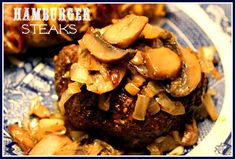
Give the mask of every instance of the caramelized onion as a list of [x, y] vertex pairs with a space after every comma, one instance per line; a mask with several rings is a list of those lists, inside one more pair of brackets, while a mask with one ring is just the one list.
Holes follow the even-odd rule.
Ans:
[[147, 111], [152, 115], [154, 115], [160, 111], [160, 106], [156, 101], [156, 100], [152, 98], [148, 107]]
[[215, 54], [216, 50], [215, 47], [202, 47], [200, 48], [199, 48], [198, 52], [198, 56], [199, 58], [202, 71], [203, 72], [207, 74], [212, 72], [215, 68], [214, 67], [213, 61]]
[[[78, 52], [78, 62], [73, 64], [71, 67], [70, 72], [70, 76], [72, 81], [75, 81], [81, 83], [86, 84], [87, 90], [97, 94], [102, 94], [110, 91], [117, 87], [125, 75], [126, 71], [126, 67], [123, 63], [119, 65], [111, 66], [110, 64], [106, 64], [99, 61], [90, 54], [87, 50], [82, 50], [84, 51]], [[68, 94], [64, 93], [67, 98], [71, 98], [71, 93], [67, 93]], [[78, 42], [83, 45], [83, 41]]]
[[170, 99], [169, 98], [166, 94], [162, 93], [158, 95], [158, 98], [156, 98], [157, 102], [161, 105], [161, 110], [166, 112], [172, 115], [180, 115], [185, 114], [185, 108], [181, 102], [179, 101], [173, 101]]
[[91, 143], [89, 144], [85, 144], [81, 146], [79, 146], [77, 150], [76, 155], [118, 155], [122, 154], [122, 152], [113, 148], [112, 146], [103, 141], [96, 139]]
[[182, 146], [177, 146], [177, 147], [172, 150], [172, 151], [167, 154], [168, 155], [182, 155], [184, 151], [184, 147]]
[[80, 141], [86, 137], [88, 136], [86, 132], [82, 131], [78, 131], [73, 130], [69, 131], [70, 136], [73, 141]]
[[125, 90], [130, 94], [133, 96], [135, 96], [140, 90], [136, 85], [130, 82], [125, 85]]
[[54, 154], [55, 155], [75, 155], [77, 151], [79, 144], [80, 143], [74, 142], [70, 142], [66, 144], [65, 145], [58, 149], [57, 150]]
[[41, 103], [39, 97], [36, 97], [33, 101], [30, 107], [30, 110], [29, 115], [33, 114], [39, 117], [40, 118], [50, 117], [50, 113], [48, 109], [43, 105]]
[[66, 136], [61, 136], [52, 134], [48, 134], [50, 135], [45, 136], [41, 141], [36, 144], [30, 152], [29, 155], [54, 155], [55, 152], [63, 146], [72, 141]]
[[150, 98], [144, 95], [138, 95], [134, 110], [132, 117], [137, 120], [139, 120], [144, 121], [145, 119], [146, 111], [148, 107], [150, 100]]
[[70, 83], [68, 86], [68, 89], [64, 91], [61, 97], [59, 102], [58, 103], [59, 109], [62, 115], [65, 113], [64, 104], [75, 94], [81, 92], [80, 88], [81, 88], [83, 84], [76, 82], [72, 82], [74, 83]]
[[117, 87], [122, 80], [125, 75], [126, 71], [126, 68], [121, 66], [117, 66], [113, 68], [109, 68], [108, 66], [104, 65], [103, 64], [99, 71], [94, 74], [90, 74], [89, 76], [90, 80], [90, 83], [86, 84], [88, 90], [94, 93], [98, 94], [102, 95], [101, 94], [111, 91]]
[[64, 120], [60, 119], [43, 119], [39, 120], [39, 128], [49, 128], [53, 126], [54, 125], [59, 126], [63, 125], [62, 126], [64, 125]]
[[211, 94], [210, 96], [207, 92], [204, 97], [204, 101], [203, 103], [209, 115], [212, 120], [212, 121], [216, 121], [218, 117], [218, 112], [217, 114], [216, 108], [211, 97]]
[[196, 143], [198, 139], [198, 131], [197, 124], [195, 118], [194, 120], [193, 118], [192, 123], [188, 124], [185, 125], [185, 129], [183, 135], [180, 135], [179, 131], [172, 131], [172, 134], [176, 142], [181, 145], [186, 146], [191, 146], [195, 144], [196, 144]]
[[74, 63], [71, 67], [70, 72], [70, 76], [72, 81], [75, 81], [81, 83], [88, 83], [89, 77], [89, 72], [87, 68], [79, 63]]
[[196, 144], [196, 143], [198, 139], [198, 131], [197, 124], [194, 118], [193, 121], [191, 124], [186, 124], [184, 134], [181, 141], [182, 144], [188, 146], [192, 146], [192, 145]]
[[144, 90], [145, 94], [149, 97], [153, 97], [161, 92], [164, 92], [164, 89], [158, 85], [156, 81], [151, 80], [150, 83], [149, 81], [145, 89]]
[[161, 155], [165, 152], [170, 152], [168, 151], [172, 150], [178, 146], [178, 144], [171, 135], [165, 135], [167, 136], [162, 136], [158, 138], [151, 144], [147, 146], [147, 149], [150, 151], [151, 155]]
[[131, 81], [134, 85], [138, 87], [142, 86], [145, 81], [145, 78], [142, 76], [138, 74], [134, 74], [136, 75], [132, 75]]

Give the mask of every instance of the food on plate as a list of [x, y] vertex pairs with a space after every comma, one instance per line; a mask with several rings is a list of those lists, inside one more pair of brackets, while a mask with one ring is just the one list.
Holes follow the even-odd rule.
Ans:
[[173, 96], [180, 97], [185, 96], [191, 93], [198, 85], [201, 80], [201, 75], [202, 73], [198, 58], [196, 56], [193, 52], [183, 48], [180, 48], [181, 52], [182, 63], [183, 67], [182, 65], [181, 75], [177, 78], [171, 81], [171, 82], [167, 87], [167, 91]]
[[[66, 45], [54, 58], [55, 66], [55, 84], [58, 97], [58, 112], [49, 112], [40, 102], [39, 98], [35, 99], [31, 105], [29, 114], [36, 116], [33, 121], [26, 120], [22, 128], [16, 125], [10, 125], [9, 130], [14, 139], [26, 154], [33, 155], [116, 155], [127, 154], [131, 151], [154, 155], [180, 155], [184, 153], [184, 146], [191, 146], [197, 143], [199, 131], [197, 127], [198, 119], [210, 116], [214, 122], [218, 116], [211, 98], [215, 93], [212, 89], [208, 89], [208, 73], [204, 72], [202, 68], [207, 61], [199, 62], [204, 58], [199, 58], [197, 53], [190, 49], [182, 46], [178, 43], [174, 34], [164, 29], [151, 25], [146, 17], [131, 14], [103, 28], [89, 28], [77, 44]], [[28, 140], [23, 139], [19, 140], [19, 136], [14, 134], [17, 130], [26, 136], [30, 136]], [[131, 23], [144, 20], [143, 26], [133, 27]], [[118, 31], [124, 26], [130, 32]], [[54, 144], [45, 149], [45, 145], [50, 143]], [[129, 21], [128, 17], [135, 19]], [[113, 37], [113, 33], [118, 36]], [[115, 43], [110, 39], [115, 39]], [[206, 52], [203, 57], [207, 57]]]
[[64, 117], [60, 113], [56, 112], [50, 112], [50, 116], [44, 116], [32, 114], [34, 107], [42, 107], [36, 112], [39, 114], [44, 114], [47, 108], [41, 104], [39, 97], [36, 97], [32, 102], [28, 116], [25, 116], [21, 127], [17, 124], [8, 125], [8, 130], [11, 135], [13, 139], [19, 146], [22, 150], [24, 155], [87, 155], [118, 155], [122, 153], [122, 151], [117, 150], [107, 143], [98, 139], [91, 141], [87, 133], [83, 131], [78, 131], [71, 128], [65, 127]]
[[[69, 4], [62, 3], [54, 4], [44, 3], [24, 4], [4, 4], [4, 53], [8, 53], [14, 54], [26, 52], [28, 48], [48, 47], [54, 45], [74, 41], [80, 38], [87, 30], [91, 26], [98, 28], [100, 28], [112, 23], [112, 20], [122, 18], [129, 14], [145, 15], [151, 19], [154, 17], [161, 17], [165, 15], [165, 4], [84, 4], [80, 3], [76, 4], [69, 3]], [[142, 23], [142, 16], [141, 21], [136, 19], [132, 26], [141, 28]], [[119, 45], [127, 45], [125, 41], [121, 41]], [[133, 33], [137, 37], [141, 30]], [[55, 17], [50, 15], [54, 13], [56, 13]], [[49, 10], [51, 9], [56, 9], [55, 11]], [[127, 34], [124, 31], [122, 35]], [[106, 34], [110, 34], [108, 30]], [[16, 14], [13, 12], [17, 10]], [[51, 17], [57, 18], [55, 20]], [[37, 16], [39, 12], [40, 16]]]
[[109, 43], [117, 46], [121, 48], [125, 48], [131, 45], [137, 39], [144, 28], [147, 22], [148, 22], [148, 18], [143, 16], [137, 16], [133, 14], [131, 14], [129, 15], [110, 26], [103, 34], [103, 38]]
[[[112, 63], [106, 60], [100, 59], [84, 42], [78, 45], [72, 45], [64, 47], [60, 52], [55, 61], [55, 73], [56, 89], [61, 101], [66, 90], [68, 90], [68, 83], [76, 82], [69, 77], [64, 78], [64, 74], [71, 71], [71, 66], [75, 63], [84, 62], [80, 55], [87, 57], [91, 55], [101, 65], [109, 67], [102, 76], [102, 70], [89, 71], [87, 66], [89, 62], [81, 64], [88, 73], [87, 81], [76, 81], [82, 83], [81, 92], [73, 94], [70, 98], [63, 102], [63, 111], [65, 117], [69, 124], [79, 130], [84, 130], [94, 132], [97, 137], [101, 138], [105, 136], [109, 142], [112, 138], [113, 145], [126, 149], [141, 149], [147, 146], [157, 138], [173, 130], [180, 130], [184, 129], [185, 125], [191, 122], [195, 111], [200, 108], [206, 91], [208, 82], [207, 78], [201, 71], [198, 58], [194, 52], [179, 45], [175, 40], [174, 35], [166, 30], [160, 29], [163, 31], [155, 38], [151, 39], [147, 39], [140, 33], [138, 38], [124, 49], [132, 49], [136, 51], [135, 56], [128, 61], [118, 59]], [[113, 67], [118, 67], [126, 70], [124, 75], [118, 85], [102, 93], [89, 90], [89, 87], [97, 83], [96, 81], [90, 82], [94, 76], [101, 75], [99, 81], [99, 86], [104, 88], [109, 86], [104, 83], [108, 81], [116, 83], [117, 79], [110, 76]], [[101, 34], [98, 29], [90, 29], [81, 40], [82, 42], [90, 33], [97, 34], [103, 41], [112, 37], [111, 33], [107, 34]], [[116, 30], [111, 27], [122, 26], [130, 22], [124, 20], [132, 15], [130, 15], [108, 27], [112, 31], [117, 34]], [[107, 100], [102, 100], [105, 108], [100, 109], [100, 95]], [[140, 63], [132, 62], [139, 55]], [[65, 59], [70, 59], [68, 63], [64, 63]], [[77, 76], [83, 76], [77, 70]], [[97, 54], [102, 55], [104, 51], [99, 53], [97, 48]], [[191, 76], [195, 72], [195, 79]], [[132, 38], [133, 34], [127, 34]], [[150, 103], [152, 108], [148, 110]], [[140, 82], [135, 82], [136, 78]], [[130, 42], [134, 39], [129, 38]], [[112, 44], [116, 47], [119, 45]], [[94, 47], [97, 43], [93, 43]], [[98, 86], [95, 90], [99, 90]], [[167, 61], [170, 60], [171, 64]]]

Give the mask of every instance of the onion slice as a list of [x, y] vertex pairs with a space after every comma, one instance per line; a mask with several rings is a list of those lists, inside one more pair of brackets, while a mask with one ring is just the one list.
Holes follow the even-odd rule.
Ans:
[[79, 63], [75, 63], [71, 66], [70, 73], [70, 77], [72, 81], [75, 81], [81, 83], [88, 83], [89, 76], [89, 72], [87, 68]]
[[125, 90], [130, 94], [133, 96], [135, 96], [140, 90], [136, 85], [130, 82], [125, 85]]
[[170, 99], [169, 98], [165, 93], [160, 93], [158, 96], [158, 98], [156, 98], [157, 102], [161, 105], [161, 110], [166, 112], [172, 115], [181, 115], [185, 114], [185, 108], [183, 104], [181, 102], [177, 101], [173, 101]]
[[153, 97], [161, 92], [164, 92], [164, 89], [155, 81], [149, 81], [145, 89], [144, 90], [145, 94], [149, 97]]
[[36, 97], [33, 101], [30, 107], [29, 115], [33, 114], [39, 117], [39, 118], [43, 118], [50, 117], [50, 115], [51, 115], [49, 111], [45, 106], [41, 104], [39, 97]]
[[204, 97], [204, 103], [203, 103], [209, 115], [212, 120], [212, 121], [216, 121], [218, 117], [218, 114], [215, 106], [211, 97], [211, 94], [210, 96], [207, 92]]
[[72, 82], [74, 83], [70, 83], [68, 86], [68, 89], [64, 91], [59, 102], [58, 103], [59, 109], [62, 115], [64, 115], [65, 112], [64, 105], [74, 94], [79, 93], [81, 92], [80, 88], [84, 85], [83, 84], [76, 82]]
[[137, 120], [144, 121], [145, 119], [146, 111], [148, 107], [150, 100], [151, 99], [147, 96], [143, 95], [138, 95], [134, 110], [132, 117]]
[[48, 134], [50, 135], [45, 136], [40, 142], [36, 144], [30, 152], [29, 155], [54, 155], [55, 152], [62, 147], [68, 143], [72, 142], [71, 141], [67, 136], [61, 136], [52, 134]]

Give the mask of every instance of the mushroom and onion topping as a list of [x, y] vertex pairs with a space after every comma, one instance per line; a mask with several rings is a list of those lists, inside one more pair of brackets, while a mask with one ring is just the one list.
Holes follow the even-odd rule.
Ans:
[[[205, 70], [201, 66], [211, 63], [211, 59], [201, 53], [199, 57], [195, 52], [178, 44], [174, 34], [164, 29], [152, 25], [148, 22], [148, 18], [131, 14], [104, 28], [99, 29], [89, 28], [77, 45], [71, 45], [63, 48], [55, 60], [55, 72], [56, 90], [59, 96], [59, 100], [58, 105], [64, 119], [73, 128], [80, 131], [75, 133], [71, 131], [75, 138], [79, 138], [79, 141], [73, 142], [64, 136], [65, 132], [64, 122], [59, 119], [40, 119], [38, 126], [42, 128], [35, 138], [39, 141], [34, 148], [35, 143], [33, 139], [28, 141], [22, 141], [23, 149], [30, 154], [40, 154], [43, 149], [42, 144], [57, 140], [55, 146], [50, 147], [50, 153], [55, 154], [66, 154], [70, 153], [75, 154], [119, 154], [122, 152], [112, 148], [109, 144], [113, 145], [119, 149], [124, 150], [139, 150], [145, 148], [153, 155], [159, 155], [168, 153], [170, 155], [182, 154], [184, 149], [183, 146], [190, 146], [196, 143], [198, 138], [198, 130], [196, 122], [197, 114], [204, 108], [213, 120], [217, 120], [217, 114], [211, 99], [211, 94], [206, 94], [208, 82]], [[95, 139], [91, 144], [78, 145], [84, 136], [84, 131], [91, 133]], [[53, 135], [45, 136], [48, 131], [53, 132], [62, 133], [62, 136]], [[41, 109], [46, 112], [43, 116], [50, 116], [47, 110]], [[48, 126], [53, 126], [55, 130], [48, 130]], [[204, 95], [207, 102], [203, 103]], [[27, 136], [31, 135], [21, 131]], [[103, 140], [108, 142], [103, 142], [97, 139]], [[16, 136], [16, 141], [18, 141], [18, 136]], [[36, 110], [41, 107], [35, 107]], [[32, 113], [37, 114], [34, 110]], [[14, 133], [13, 129], [9, 128]], [[51, 121], [46, 123], [47, 120]]]
[[[196, 144], [198, 133], [195, 122], [190, 124], [192, 120], [196, 117], [195, 113], [200, 112], [207, 87], [208, 81], [206, 75], [201, 67], [206, 63], [208, 58], [204, 58], [199, 59], [197, 54], [193, 51], [180, 45], [173, 33], [148, 23], [148, 18], [131, 14], [120, 20], [115, 20], [114, 23], [103, 28], [90, 28], [78, 42], [78, 45], [72, 45], [67, 48], [62, 49], [55, 64], [56, 72], [56, 85], [57, 91], [60, 96], [60, 101], [63, 105], [64, 114], [66, 118], [73, 127], [79, 130], [95, 130], [97, 136], [102, 138], [105, 137], [109, 142], [122, 149], [137, 149], [149, 147], [151, 152], [157, 150], [152, 154], [160, 154], [172, 151], [170, 154], [176, 154], [182, 151], [182, 146]], [[154, 144], [155, 139], [165, 135], [166, 142], [161, 146]], [[70, 94], [65, 99], [63, 92], [68, 92], [71, 88], [71, 84], [81, 86]], [[175, 137], [169, 134], [172, 130], [179, 133], [180, 142], [176, 141]], [[71, 59], [72, 63], [64, 65], [63, 58]], [[203, 110], [207, 110], [208, 104], [204, 103]], [[69, 74], [66, 79], [60, 76], [65, 74]], [[173, 144], [167, 147], [168, 140]], [[186, 127], [185, 136], [181, 134]], [[192, 141], [188, 141], [191, 135], [193, 137]], [[200, 57], [208, 57], [201, 53]]]

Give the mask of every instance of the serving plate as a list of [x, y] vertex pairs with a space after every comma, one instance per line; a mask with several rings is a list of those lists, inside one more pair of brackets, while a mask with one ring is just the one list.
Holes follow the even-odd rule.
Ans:
[[[232, 5], [204, 4], [167, 4], [167, 16], [159, 21], [153, 21], [153, 23], [173, 32], [177, 37], [180, 44], [187, 46], [195, 50], [202, 46], [209, 46], [213, 45], [217, 48], [216, 58], [219, 62], [217, 68], [223, 77], [220, 80], [210, 79], [209, 87], [215, 89], [217, 93], [213, 98], [219, 117], [217, 121], [213, 123], [210, 119], [206, 119], [198, 124], [199, 130], [199, 139], [197, 145], [185, 149], [184, 154], [192, 156], [195, 155], [203, 156], [224, 155], [232, 155], [232, 66], [231, 28], [231, 26], [229, 7]], [[22, 151], [20, 149], [12, 139], [7, 130], [7, 125], [18, 122], [20, 125], [24, 115], [27, 115], [30, 104], [35, 96], [40, 96], [43, 104], [49, 108], [52, 112], [54, 103], [56, 102], [58, 98], [55, 92], [54, 81], [54, 71], [53, 58], [52, 54], [47, 54], [38, 52], [34, 57], [30, 56], [30, 53], [22, 56], [12, 56], [4, 57], [4, 80], [3, 105], [2, 109], [3, 113], [3, 135], [2, 133], [3, 141], [2, 150], [4, 156], [18, 155], [22, 155]], [[49, 52], [53, 50], [46, 50]]]

